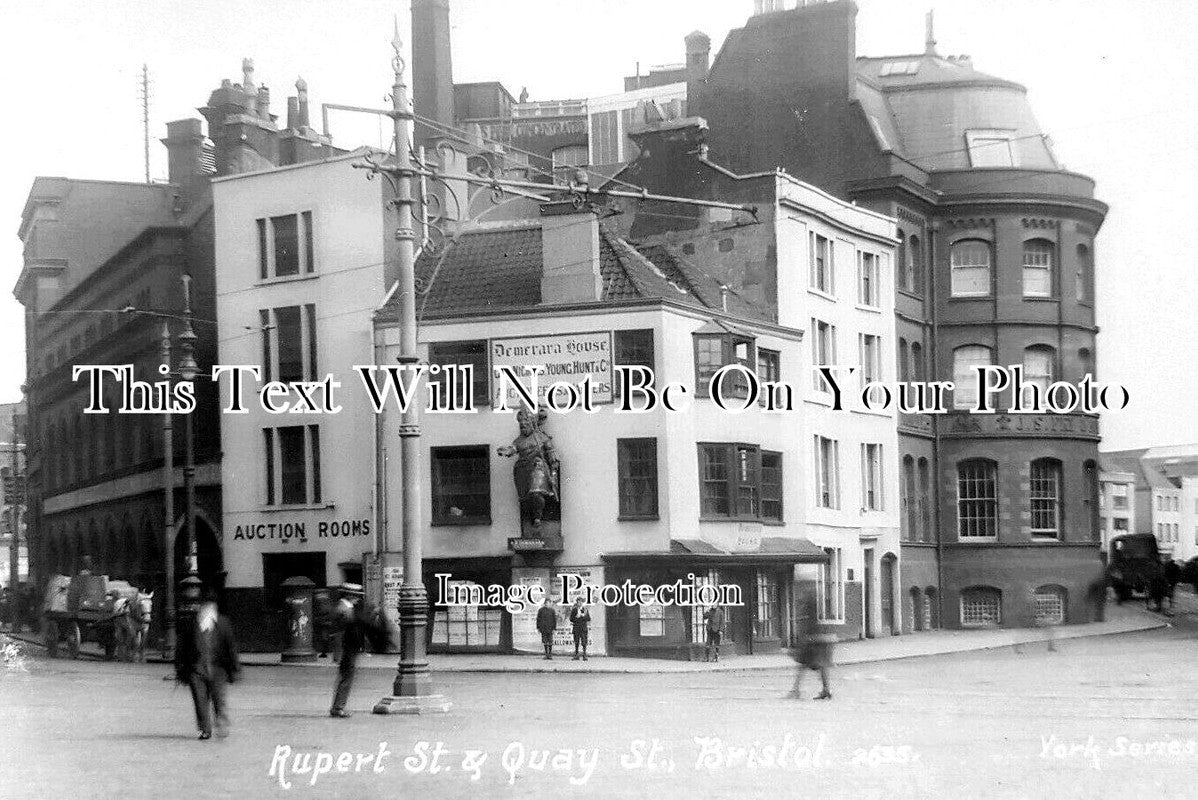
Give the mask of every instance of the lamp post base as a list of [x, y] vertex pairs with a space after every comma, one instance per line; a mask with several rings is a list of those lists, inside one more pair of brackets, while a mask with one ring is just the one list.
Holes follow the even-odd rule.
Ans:
[[373, 708], [373, 714], [402, 714], [415, 715], [447, 713], [452, 703], [442, 695], [402, 696], [389, 695], [380, 699]]

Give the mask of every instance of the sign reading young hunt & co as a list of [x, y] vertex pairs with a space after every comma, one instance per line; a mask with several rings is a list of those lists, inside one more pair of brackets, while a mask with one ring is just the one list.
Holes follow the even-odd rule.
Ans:
[[497, 407], [502, 403], [501, 392], [506, 392], [507, 408], [518, 408], [520, 404], [518, 392], [507, 380], [499, 379], [501, 367], [510, 367], [526, 387], [531, 387], [531, 380], [524, 367], [544, 367], [537, 380], [538, 400], [544, 402], [548, 387], [560, 382], [577, 385], [590, 375], [590, 399], [596, 403], [611, 403], [613, 398], [612, 335], [610, 331], [497, 339], [490, 340], [491, 366], [495, 376], [492, 403]]

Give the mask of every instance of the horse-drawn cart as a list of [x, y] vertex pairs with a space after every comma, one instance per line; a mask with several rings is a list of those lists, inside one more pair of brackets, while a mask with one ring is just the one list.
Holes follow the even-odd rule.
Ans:
[[145, 636], [148, 626], [151, 595], [144, 595], [124, 581], [108, 581], [106, 576], [79, 575], [72, 579], [59, 575], [50, 578], [43, 618], [43, 640], [50, 657], [57, 657], [60, 647], [64, 645], [70, 658], [78, 658], [83, 643], [91, 641], [101, 645], [108, 660], [115, 658], [127, 661], [144, 658]]

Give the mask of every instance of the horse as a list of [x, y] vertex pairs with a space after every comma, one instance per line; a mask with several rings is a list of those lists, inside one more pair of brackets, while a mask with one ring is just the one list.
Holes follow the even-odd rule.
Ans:
[[152, 615], [153, 601], [153, 592], [144, 593], [139, 590], [134, 602], [130, 604], [129, 613], [134, 629], [133, 645], [131, 649], [131, 658], [139, 662], [144, 662]]
[[131, 591], [119, 593], [113, 590], [113, 612], [116, 617], [113, 624], [112, 649], [120, 656], [129, 661], [144, 662], [152, 611], [153, 592], [145, 593], [135, 587], [130, 587]]

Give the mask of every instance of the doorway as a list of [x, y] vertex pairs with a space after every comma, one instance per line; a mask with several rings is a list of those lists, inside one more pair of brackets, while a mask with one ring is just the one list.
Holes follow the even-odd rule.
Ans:
[[887, 553], [882, 559], [881, 563], [880, 584], [881, 620], [884, 626], [889, 629], [890, 635], [897, 635], [901, 632], [898, 627], [894, 612], [895, 570], [897, 559], [893, 554]]
[[864, 551], [864, 591], [863, 595], [864, 605], [864, 634], [866, 638], [874, 638], [874, 623], [873, 614], [874, 592], [873, 584], [874, 572], [874, 550], [867, 547]]

